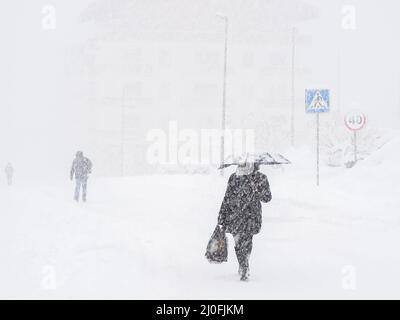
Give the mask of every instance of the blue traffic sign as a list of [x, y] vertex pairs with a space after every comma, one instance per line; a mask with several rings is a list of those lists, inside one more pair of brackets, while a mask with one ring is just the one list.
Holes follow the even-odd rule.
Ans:
[[305, 97], [306, 109], [306, 113], [325, 113], [330, 111], [330, 93], [328, 89], [312, 89], [310, 90], [306, 90]]

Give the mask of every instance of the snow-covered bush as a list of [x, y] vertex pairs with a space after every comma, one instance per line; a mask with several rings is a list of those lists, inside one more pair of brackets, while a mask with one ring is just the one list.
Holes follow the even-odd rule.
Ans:
[[160, 165], [155, 168], [156, 173], [161, 174], [185, 174], [183, 175], [203, 174], [201, 175], [209, 174], [213, 171], [211, 170], [216, 170], [216, 168], [213, 168], [207, 165]]
[[[355, 160], [355, 136], [353, 132], [346, 128], [343, 121], [343, 115], [337, 113], [331, 118], [326, 120], [321, 126], [321, 150], [328, 165], [334, 167], [342, 167], [340, 166], [352, 167]], [[356, 133], [357, 153], [357, 160], [362, 160], [375, 152], [383, 146], [388, 141], [389, 137], [385, 137], [384, 133], [380, 132], [372, 126], [367, 125], [361, 130]]]

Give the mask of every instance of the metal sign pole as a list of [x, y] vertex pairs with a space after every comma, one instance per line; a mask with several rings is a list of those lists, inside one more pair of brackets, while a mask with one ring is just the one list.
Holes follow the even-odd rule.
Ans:
[[357, 131], [354, 131], [354, 160], [356, 164], [357, 161]]
[[[221, 136], [221, 151], [220, 149], [221, 155], [221, 163], [222, 167], [224, 165], [225, 157], [225, 140], [226, 118], [226, 99], [227, 91], [226, 93], [227, 79], [227, 65], [228, 43], [228, 17], [226, 16], [220, 16], [224, 19], [225, 25], [225, 32], [224, 37], [225, 35], [224, 44], [224, 64], [223, 85], [223, 89], [222, 116], [221, 131], [222, 129]], [[220, 175], [222, 176], [224, 175], [224, 171], [222, 168], [220, 171]]]
[[365, 125], [366, 123], [366, 118], [364, 114], [359, 112], [360, 111], [352, 111], [345, 116], [345, 124], [349, 130], [353, 131], [353, 137], [354, 159], [354, 164], [356, 164], [358, 160], [358, 155], [357, 136], [357, 131], [361, 130]]
[[291, 146], [294, 147], [295, 143], [295, 70], [296, 48], [296, 35], [297, 29], [293, 27], [292, 32], [292, 48], [291, 75]]
[[317, 125], [317, 133], [316, 137], [317, 141], [317, 175], [316, 179], [317, 183], [317, 186], [319, 186], [319, 169], [320, 151], [320, 124], [319, 113], [317, 113], [316, 118], [317, 122], [316, 127]]
[[126, 85], [123, 88], [122, 96], [121, 111], [121, 135], [120, 140], [121, 138], [120, 145], [121, 160], [120, 167], [120, 172], [121, 176], [125, 176], [125, 139], [126, 123], [125, 118], [127, 99], [128, 89]]
[[306, 89], [305, 94], [306, 109], [306, 113], [316, 114], [316, 183], [319, 187], [320, 177], [320, 113], [326, 113], [330, 111], [330, 100], [329, 95], [330, 93], [329, 89]]

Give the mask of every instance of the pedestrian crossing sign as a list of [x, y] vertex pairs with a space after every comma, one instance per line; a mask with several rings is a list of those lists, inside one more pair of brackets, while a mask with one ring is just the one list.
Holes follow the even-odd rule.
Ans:
[[307, 89], [305, 94], [306, 112], [307, 113], [325, 113], [330, 111], [330, 93], [328, 89]]

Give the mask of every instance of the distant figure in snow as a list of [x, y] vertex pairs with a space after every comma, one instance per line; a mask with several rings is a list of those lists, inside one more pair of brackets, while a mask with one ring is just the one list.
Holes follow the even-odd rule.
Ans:
[[79, 202], [81, 188], [82, 190], [82, 200], [86, 203], [87, 195], [87, 183], [89, 175], [92, 169], [92, 163], [89, 159], [84, 156], [82, 151], [78, 151], [74, 160], [73, 161], [71, 170], [70, 175], [70, 179], [73, 180], [75, 176], [76, 184], [74, 199], [75, 201]]
[[267, 176], [259, 171], [259, 164], [248, 162], [238, 165], [236, 172], [230, 176], [226, 192], [219, 214], [218, 223], [223, 231], [233, 235], [235, 242], [235, 250], [239, 266], [239, 273], [241, 281], [247, 281], [249, 277], [249, 260], [252, 249], [253, 235], [260, 233], [262, 221], [262, 211], [261, 202], [269, 202], [272, 198], [268, 181]]
[[14, 171], [13, 167], [11, 163], [8, 163], [6, 167], [5, 168], [5, 174], [6, 172], [8, 186], [11, 186], [13, 181], [13, 177]]

